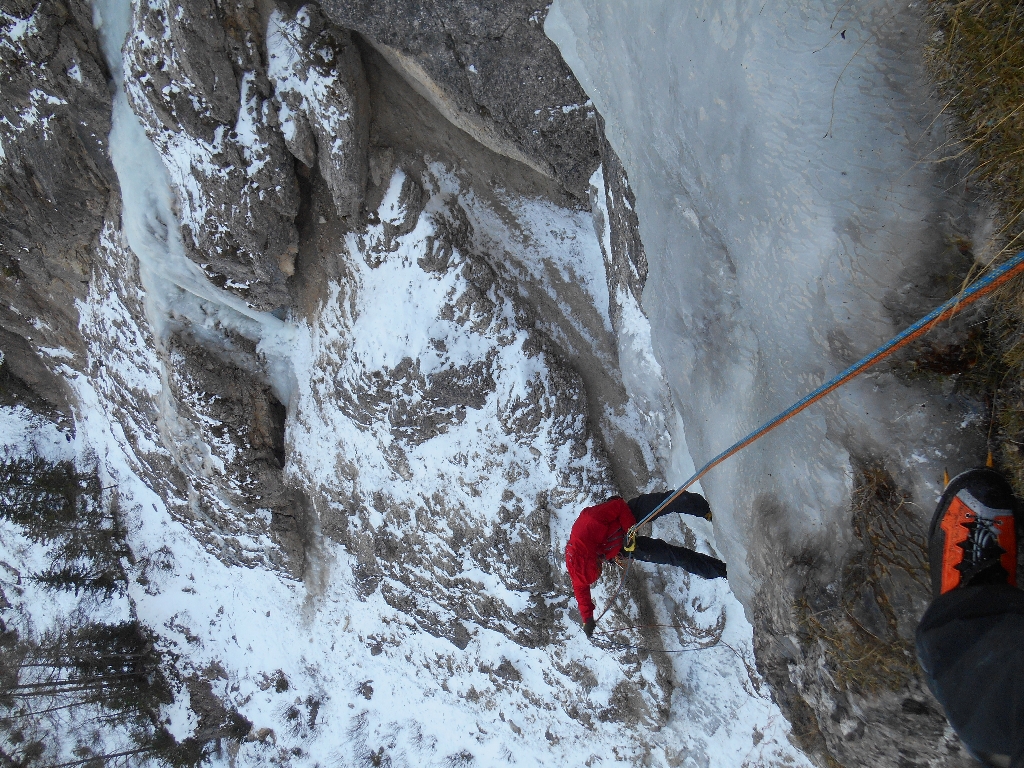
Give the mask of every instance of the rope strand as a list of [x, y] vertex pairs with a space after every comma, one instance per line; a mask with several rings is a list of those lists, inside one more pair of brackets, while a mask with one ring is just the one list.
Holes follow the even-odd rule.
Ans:
[[[602, 638], [602, 642], [616, 649], [634, 650], [640, 652], [673, 654], [693, 651], [706, 650], [718, 647], [724, 647], [728, 649], [746, 664], [746, 659], [731, 645], [719, 637], [715, 642], [707, 644], [699, 644], [695, 646], [677, 649], [660, 649], [634, 645], [629, 645]], [[644, 625], [634, 625], [598, 631], [595, 631], [594, 635], [609, 635], [637, 629], [654, 629], [667, 628], [686, 630], [686, 626], [675, 624], [648, 624]], [[597, 645], [604, 650], [610, 650], [603, 646]]]
[[895, 352], [928, 332], [942, 321], [951, 318], [976, 301], [989, 294], [1024, 270], [1024, 250], [981, 278], [874, 351], [804, 397], [796, 403], [710, 460], [673, 493], [627, 532], [625, 549], [631, 551], [638, 529], [651, 520], [709, 471], [816, 402]]
[[620, 569], [621, 571], [617, 586], [608, 601], [604, 609], [595, 620], [595, 624], [599, 623], [604, 616], [613, 605], [624, 583], [627, 574], [633, 562], [631, 555], [628, 559], [628, 563], [625, 567]]

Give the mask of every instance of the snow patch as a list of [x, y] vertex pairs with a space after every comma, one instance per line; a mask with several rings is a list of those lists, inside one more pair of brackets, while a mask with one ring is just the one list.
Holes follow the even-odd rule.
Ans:
[[[350, 119], [349, 113], [338, 108], [333, 97], [337, 78], [337, 73], [325, 75], [306, 65], [301, 41], [309, 28], [311, 21], [307, 8], [302, 6], [293, 19], [289, 19], [278, 9], [270, 14], [267, 32], [268, 76], [273, 83], [280, 103], [279, 115], [281, 129], [287, 142], [295, 141], [298, 128], [296, 121], [301, 113], [308, 113], [311, 121], [319, 125], [330, 135], [340, 135], [343, 131], [340, 125]], [[331, 150], [338, 153], [343, 147], [335, 146]]]
[[253, 177], [266, 165], [269, 160], [265, 150], [265, 144], [260, 138], [256, 128], [256, 117], [261, 107], [261, 101], [254, 87], [255, 79], [255, 72], [245, 72], [242, 77], [240, 90], [241, 94], [238, 117], [235, 127], [236, 139], [242, 148], [247, 165], [246, 172], [248, 176]]
[[175, 692], [174, 699], [171, 704], [162, 705], [160, 712], [161, 720], [166, 727], [168, 732], [180, 743], [193, 735], [198, 724], [198, 718], [190, 708], [191, 700], [187, 687], [183, 687]]

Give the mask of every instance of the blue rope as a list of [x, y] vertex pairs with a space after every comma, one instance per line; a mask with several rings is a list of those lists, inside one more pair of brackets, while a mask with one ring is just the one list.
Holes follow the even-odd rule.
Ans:
[[889, 341], [801, 399], [797, 402], [710, 460], [681, 486], [627, 532], [627, 551], [631, 551], [634, 544], [637, 529], [650, 521], [711, 469], [792, 417], [908, 343], [929, 331], [934, 325], [952, 316], [1009, 280], [1024, 268], [1024, 250], [975, 282]]

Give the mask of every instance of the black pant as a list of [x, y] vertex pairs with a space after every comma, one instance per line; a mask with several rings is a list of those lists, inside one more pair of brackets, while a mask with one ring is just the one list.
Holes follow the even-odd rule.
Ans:
[[724, 578], [727, 574], [725, 563], [713, 557], [690, 550], [686, 548], [672, 545], [662, 540], [637, 535], [635, 550], [631, 553], [622, 553], [639, 561], [679, 567], [704, 579]]
[[[686, 548], [672, 545], [659, 539], [637, 536], [634, 552], [624, 554], [640, 561], [679, 567], [693, 574], [706, 579], [723, 578], [727, 575], [725, 563], [713, 557], [692, 551]], [[708, 503], [700, 494], [685, 492], [658, 515], [678, 512], [704, 518], [710, 510]], [[626, 503], [638, 521], [658, 506], [671, 492], [645, 494]]]
[[975, 756], [993, 766], [1024, 766], [1024, 592], [1008, 585], [987, 585], [955, 589], [935, 599], [922, 618], [916, 633], [917, 654], [929, 686], [942, 706], [953, 728]]
[[[659, 517], [666, 514], [673, 513], [686, 514], [699, 517], [706, 517], [710, 510], [710, 506], [704, 497], [695, 493], [685, 492], [659, 513]], [[664, 499], [671, 495], [671, 491], [644, 494], [627, 502], [634, 517], [638, 522], [657, 507]]]

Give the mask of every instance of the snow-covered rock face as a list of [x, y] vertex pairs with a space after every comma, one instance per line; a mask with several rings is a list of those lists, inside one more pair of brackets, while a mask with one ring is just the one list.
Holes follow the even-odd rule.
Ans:
[[[572, 522], [583, 505], [657, 486], [678, 431], [638, 298], [647, 272], [626, 176], [604, 143], [607, 173], [598, 168], [595, 114], [541, 32], [542, 15], [526, 5], [489, 15], [446, 6], [438, 11], [474, 21], [465, 73], [445, 73], [451, 54], [443, 40], [366, 42], [307, 8], [198, 3], [174, 4], [96, 2], [93, 14], [114, 86], [110, 157], [120, 186], [90, 222], [86, 283], [72, 294], [78, 327], [52, 348], [50, 376], [63, 377], [76, 405], [76, 436], [51, 452], [54, 430], [22, 409], [4, 410], [3, 454], [73, 458], [97, 475], [125, 516], [132, 555], [127, 592], [106, 614], [135, 616], [156, 635], [175, 694], [153, 717], [177, 740], [222, 740], [225, 758], [238, 765], [395, 764], [586, 763], [613, 757], [638, 762], [800, 762], [752, 661], [750, 629], [724, 583], [692, 583], [683, 573], [634, 570], [606, 624], [627, 627], [593, 648], [580, 633], [561, 556]], [[46, 631], [60, 612], [5, 580], [4, 621], [27, 637]], [[1, 561], [20, 574], [47, 555], [13, 533], [0, 539]], [[59, 764], [85, 736], [73, 718], [57, 726], [45, 757]], [[708, 527], [671, 525], [661, 535], [709, 551]], [[129, 737], [114, 727], [87, 736], [95, 750], [117, 750]], [[609, 601], [618, 575], [609, 568], [594, 597]], [[663, 643], [688, 652], [672, 657], [631, 650]], [[29, 21], [27, 11], [7, 24], [15, 38]], [[29, 355], [43, 344], [15, 327]], [[503, 60], [536, 81], [504, 77]], [[379, 18], [352, 18], [352, 26], [373, 27]], [[85, 601], [77, 614], [103, 618]]]
[[[931, 97], [920, 50], [926, 28], [914, 3], [713, 3], [556, 1], [544, 27], [607, 122], [607, 136], [629, 174], [650, 271], [643, 296], [657, 359], [665, 370], [693, 458], [700, 465], [952, 294], [971, 263], [956, 246], [976, 241], [975, 222], [954, 169], [937, 162], [944, 137], [940, 104]], [[929, 598], [921, 548], [945, 467], [951, 472], [985, 460], [973, 410], [935, 377], [909, 376], [899, 363], [862, 377], [705, 476], [702, 482], [715, 513], [715, 529], [735, 589], [756, 628], [761, 659], [805, 746], [847, 764], [894, 764], [893, 744], [911, 745], [922, 759], [949, 759], [934, 702], [912, 723], [897, 715], [900, 700], [927, 702], [912, 654], [913, 630]]]
[[[161, 153], [174, 190], [185, 252], [217, 286], [238, 295], [258, 309], [271, 310], [290, 304], [285, 280], [293, 271], [297, 247], [294, 220], [299, 203], [292, 158], [276, 125], [276, 108], [270, 97], [274, 90], [266, 75], [263, 22], [255, 12], [241, 5], [218, 11], [211, 1], [185, 5], [157, 1], [134, 4], [130, 30], [125, 43], [125, 90], [132, 107]], [[232, 19], [229, 36], [220, 20], [220, 12]], [[244, 74], [238, 82], [235, 67]]]
[[[34, 402], [70, 418], [71, 410], [65, 385], [50, 369], [63, 363], [79, 370], [84, 362], [84, 350], [77, 332], [78, 317], [74, 301], [87, 293], [93, 244], [112, 196], [116, 196], [116, 178], [106, 152], [111, 100], [86, 1], [72, 2], [53, 8], [47, 4], [5, 3], [0, 9], [0, 70], [4, 83], [0, 97], [0, 185], [3, 189], [0, 211], [0, 293], [0, 345], [7, 355], [6, 373], [26, 383], [30, 388], [12, 399]], [[4, 402], [10, 402], [6, 386], [2, 387]]]
[[[289, 431], [289, 473], [313, 498], [322, 530], [360, 556], [357, 590], [370, 594], [379, 587], [387, 602], [410, 613], [426, 629], [464, 647], [471, 635], [466, 626], [494, 628], [528, 647], [549, 643], [555, 607], [566, 603], [551, 553], [562, 549], [577, 508], [613, 491], [607, 467], [587, 429], [585, 388], [580, 378], [553, 358], [550, 343], [534, 330], [530, 311], [482, 259], [477, 233], [503, 242], [509, 256], [520, 260], [534, 250], [522, 235], [493, 222], [493, 214], [440, 165], [432, 165], [424, 180], [427, 198], [422, 212], [401, 206], [405, 172], [396, 170], [378, 213], [380, 223], [346, 236], [338, 255], [345, 280], [332, 284], [322, 310], [299, 330], [294, 354], [297, 395]], [[594, 231], [580, 227], [573, 214], [547, 206], [542, 221], [569, 250], [594, 246]], [[406, 217], [412, 220], [406, 234], [388, 237], [388, 229]], [[565, 275], [583, 282], [597, 276], [583, 272]], [[521, 220], [537, 234], [537, 221]]]
[[316, 8], [306, 5], [291, 19], [280, 11], [271, 12], [267, 31], [268, 73], [280, 104], [279, 121], [288, 149], [305, 165], [312, 167], [315, 161], [330, 190], [340, 215], [354, 218], [360, 213], [366, 184], [368, 158], [366, 148], [369, 119], [365, 78], [360, 54], [350, 33], [327, 23]]

